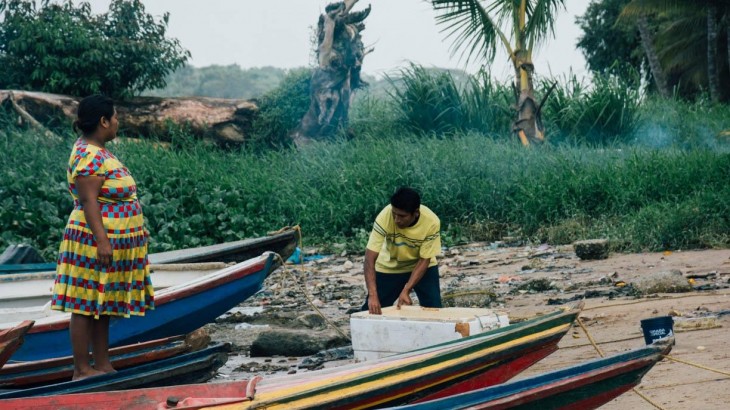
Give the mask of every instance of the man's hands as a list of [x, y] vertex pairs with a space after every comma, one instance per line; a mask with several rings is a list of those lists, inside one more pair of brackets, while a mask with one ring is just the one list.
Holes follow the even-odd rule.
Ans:
[[375, 314], [379, 315], [382, 314], [381, 310], [381, 306], [378, 295], [376, 281], [375, 262], [378, 256], [378, 252], [375, 252], [369, 249], [366, 249], [364, 264], [364, 274], [366, 285], [368, 292], [368, 309], [370, 314]]
[[397, 310], [398, 308], [399, 310], [402, 305], [412, 305], [412, 301], [409, 295], [410, 291], [405, 289], [400, 293], [398, 300], [397, 301]]
[[381, 307], [381, 305], [377, 296], [377, 294], [374, 298], [372, 295], [368, 297], [368, 305], [369, 313], [378, 315], [382, 314]]
[[[378, 315], [382, 314], [382, 308], [379, 299], [376, 295], [368, 295], [368, 310], [370, 314]], [[397, 305], [396, 305], [399, 310], [402, 305], [412, 305], [412, 300], [409, 295], [410, 291], [405, 289], [400, 293], [400, 294], [397, 300]]]

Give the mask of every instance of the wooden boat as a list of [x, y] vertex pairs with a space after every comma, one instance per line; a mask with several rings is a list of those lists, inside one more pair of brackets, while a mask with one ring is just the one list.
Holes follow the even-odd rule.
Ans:
[[10, 398], [42, 396], [113, 390], [119, 390], [151, 386], [164, 386], [172, 384], [197, 383], [202, 383], [215, 376], [217, 369], [224, 365], [228, 358], [229, 344], [225, 343], [218, 343], [206, 348], [195, 352], [187, 353], [152, 362], [120, 370], [116, 372], [74, 381], [63, 382], [39, 387], [0, 392], [0, 408], [5, 408], [1, 401]]
[[[241, 262], [259, 255], [267, 251], [278, 253], [284, 260], [288, 259], [296, 248], [299, 235], [297, 229], [283, 229], [283, 230], [264, 237], [252, 238], [212, 245], [149, 254], [149, 263], [154, 264], [171, 264], [211, 262]], [[10, 264], [0, 264], [0, 274], [12, 274], [56, 271], [56, 262], [48, 263]]]
[[51, 271], [55, 269], [56, 263], [54, 262], [44, 262], [42, 263], [35, 263], [13, 264], [0, 264], [0, 274], [32, 273], [37, 272]]
[[0, 333], [0, 367], [2, 367], [22, 344], [24, 340], [25, 335], [34, 324], [34, 321], [28, 321], [28, 320], [20, 323], [15, 326], [1, 330]]
[[[293, 253], [297, 246], [298, 230], [289, 229], [282, 232], [264, 237], [193, 248], [150, 254], [149, 258], [153, 285], [159, 290], [197, 278], [223, 268], [229, 263], [240, 262], [260, 255], [266, 251], [277, 252], [285, 261]], [[50, 315], [49, 308], [44, 306], [51, 298], [53, 284], [56, 278], [56, 263], [42, 264], [0, 265], [0, 323], [7, 321], [3, 316], [20, 314], [24, 317], [36, 319]], [[22, 311], [9, 310], [22, 308]]]
[[[38, 319], [54, 314], [50, 309], [50, 301], [53, 287], [57, 272], [37, 272], [35, 273], [28, 273], [0, 275], [0, 323], [5, 322], [18, 315], [30, 319]], [[169, 264], [150, 264], [151, 277], [155, 290], [159, 291], [166, 288], [190, 281], [222, 269], [228, 266], [225, 262], [205, 262], [203, 263]]]
[[[151, 362], [202, 349], [209, 344], [210, 338], [207, 333], [201, 330], [189, 334], [118, 347], [110, 350], [110, 359], [115, 369], [119, 370]], [[73, 374], [73, 358], [70, 356], [62, 358], [7, 364], [0, 369], [0, 389], [13, 389], [33, 387], [56, 383], [71, 381]]]
[[295, 251], [299, 237], [299, 231], [295, 229], [285, 229], [279, 232], [263, 237], [246, 239], [201, 247], [183, 249], [151, 254], [149, 256], [150, 263], [154, 264], [218, 262], [241, 262], [258, 256], [265, 252], [273, 252], [278, 254], [286, 261]]
[[570, 328], [580, 310], [574, 308], [564, 311], [559, 311], [527, 321], [460, 339], [421, 349], [376, 360], [317, 371], [263, 379], [257, 376], [250, 380], [180, 386], [92, 394], [66, 395], [1, 401], [0, 405], [4, 410], [21, 409], [120, 409], [197, 408], [218, 406], [222, 409], [252, 409], [256, 408], [277, 409], [362, 409], [404, 404], [420, 399], [427, 400], [469, 391], [503, 382], [557, 349], [557, 343]]
[[651, 345], [609, 357], [591, 361], [574, 366], [524, 379], [473, 391], [436, 400], [392, 408], [402, 410], [424, 410], [461, 409], [488, 410], [521, 408], [558, 409], [578, 409], [585, 410], [597, 408], [639, 384], [644, 375], [671, 350], [673, 338], [661, 340]]
[[[112, 318], [110, 322], [110, 346], [115, 347], [188, 333], [208, 323], [246, 299], [260, 289], [265, 278], [279, 265], [281, 260], [277, 254], [268, 252], [258, 257], [226, 268], [193, 281], [167, 288], [156, 294], [155, 301], [156, 307], [144, 316], [133, 316], [129, 318]], [[38, 320], [26, 336], [25, 342], [12, 357], [12, 361], [30, 361], [61, 357], [71, 355], [71, 348], [68, 335], [70, 314], [63, 313]], [[13, 326], [15, 324], [0, 324], [0, 330]]]

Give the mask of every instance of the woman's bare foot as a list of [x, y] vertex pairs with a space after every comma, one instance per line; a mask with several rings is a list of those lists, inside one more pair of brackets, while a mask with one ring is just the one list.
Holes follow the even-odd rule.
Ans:
[[88, 370], [80, 371], [75, 371], [73, 376], [72, 379], [73, 381], [85, 379], [90, 377], [99, 376], [105, 374], [105, 372], [100, 371], [93, 368], [89, 368]]
[[115, 373], [118, 371], [115, 369], [110, 365], [107, 366], [94, 366], [93, 368], [96, 370], [105, 374], [110, 373]]

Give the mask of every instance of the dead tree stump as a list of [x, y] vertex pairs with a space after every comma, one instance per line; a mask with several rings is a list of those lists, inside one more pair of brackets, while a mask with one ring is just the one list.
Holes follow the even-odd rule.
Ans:
[[310, 107], [291, 137], [296, 145], [300, 146], [312, 140], [327, 138], [346, 128], [351, 100], [356, 89], [364, 87], [366, 83], [361, 79], [360, 71], [365, 56], [373, 50], [365, 50], [360, 33], [365, 27], [363, 22], [371, 10], [370, 6], [363, 11], [351, 12], [352, 8], [358, 0], [347, 0], [329, 4], [325, 9], [325, 13], [320, 15], [317, 27], [317, 52], [318, 64], [312, 75], [310, 89]]

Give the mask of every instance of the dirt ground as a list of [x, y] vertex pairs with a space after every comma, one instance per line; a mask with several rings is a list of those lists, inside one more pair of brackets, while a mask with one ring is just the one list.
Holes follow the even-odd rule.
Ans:
[[[606, 356], [644, 345], [640, 319], [666, 315], [674, 316], [676, 340], [671, 356], [730, 374], [730, 250], [679, 251], [658, 253], [614, 254], [603, 260], [583, 261], [576, 256], [571, 246], [508, 246], [492, 243], [475, 243], [448, 249], [440, 260], [441, 285], [445, 303], [461, 306], [485, 306], [506, 311], [512, 320], [526, 318], [555, 310], [558, 305], [587, 296], [581, 319]], [[349, 313], [362, 303], [365, 294], [362, 273], [362, 255], [338, 255], [310, 261], [301, 266], [288, 265], [267, 279], [264, 290], [241, 305], [238, 311], [290, 311], [290, 316], [313, 311], [312, 305], [317, 306], [332, 323], [344, 332], [349, 332]], [[730, 409], [730, 376], [665, 359], [645, 375], [637, 389], [662, 409]], [[213, 339], [233, 343], [235, 348], [227, 365], [221, 369], [219, 379], [243, 379], [255, 374], [272, 375], [308, 371], [297, 367], [304, 357], [251, 358], [247, 356], [247, 347], [260, 331], [287, 323], [268, 323], [264, 321], [223, 322], [209, 326]], [[576, 364], [599, 356], [582, 330], [577, 325], [560, 341], [559, 350], [516, 377], [520, 378]], [[652, 409], [656, 407], [630, 391], [602, 407], [606, 409]], [[679, 288], [661, 285], [667, 277], [685, 286]], [[350, 361], [340, 361], [326, 364], [332, 366]]]

